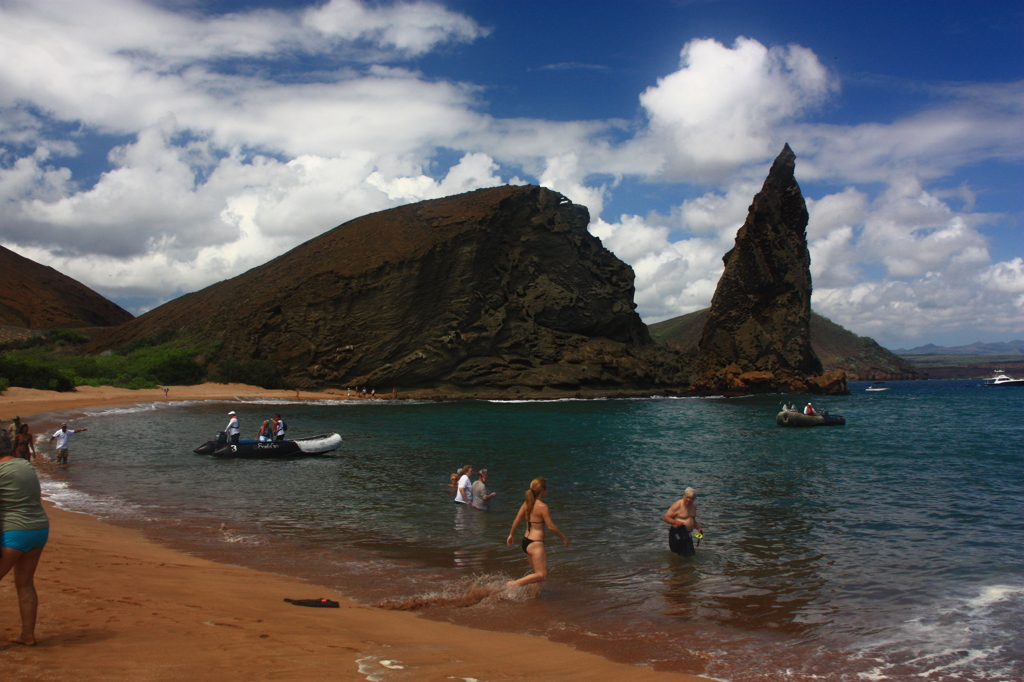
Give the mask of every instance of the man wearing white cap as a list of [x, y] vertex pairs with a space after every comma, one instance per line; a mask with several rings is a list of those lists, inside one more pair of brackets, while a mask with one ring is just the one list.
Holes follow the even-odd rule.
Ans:
[[60, 429], [51, 436], [50, 442], [51, 446], [56, 438], [57, 442], [56, 446], [57, 460], [57, 464], [61, 464], [66, 465], [68, 457], [68, 441], [71, 434], [84, 432], [89, 429], [86, 428], [75, 430], [68, 429], [66, 423], [63, 423]]
[[229, 417], [229, 421], [225, 429], [229, 442], [233, 444], [238, 444], [240, 435], [240, 430], [239, 421], [235, 412], [233, 411], [228, 412]]

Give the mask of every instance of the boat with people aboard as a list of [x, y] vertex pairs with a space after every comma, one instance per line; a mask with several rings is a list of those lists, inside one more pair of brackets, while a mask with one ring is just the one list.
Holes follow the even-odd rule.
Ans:
[[819, 413], [811, 414], [805, 414], [796, 409], [795, 405], [789, 405], [783, 404], [783, 409], [776, 417], [776, 424], [779, 426], [792, 427], [807, 427], [829, 425], [833, 426], [838, 425], [845, 425], [846, 422], [844, 417], [840, 415], [832, 415], [828, 414], [827, 410], [823, 410]]
[[885, 382], [874, 382], [864, 390], [870, 392], [876, 392], [889, 391], [890, 387], [884, 385]]
[[1004, 370], [995, 370], [995, 376], [984, 380], [984, 386], [991, 387], [1003, 387], [1024, 386], [1024, 378], [1012, 378], [1007, 375]]
[[210, 455], [220, 458], [276, 459], [321, 455], [338, 449], [342, 443], [342, 437], [336, 433], [328, 433], [301, 439], [273, 441], [245, 440], [234, 443], [229, 443], [225, 432], [220, 432], [215, 440], [208, 441], [194, 450], [195, 454]]

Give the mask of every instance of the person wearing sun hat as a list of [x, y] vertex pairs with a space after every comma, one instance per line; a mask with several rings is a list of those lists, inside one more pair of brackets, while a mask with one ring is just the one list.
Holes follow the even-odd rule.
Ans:
[[229, 421], [225, 429], [225, 433], [227, 434], [229, 442], [233, 444], [238, 444], [240, 435], [240, 428], [239, 421], [235, 412], [236, 411], [229, 411]]

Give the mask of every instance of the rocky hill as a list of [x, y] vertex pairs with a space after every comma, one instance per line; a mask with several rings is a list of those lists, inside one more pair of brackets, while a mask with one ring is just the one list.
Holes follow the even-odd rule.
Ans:
[[[826, 318], [812, 311], [809, 326], [811, 347], [821, 362], [825, 372], [844, 371], [848, 380], [870, 380], [924, 379], [929, 375], [897, 355], [878, 345], [873, 339], [859, 336]], [[694, 352], [705, 320], [710, 308], [649, 325], [649, 330], [654, 341], [685, 352]]]
[[760, 192], [754, 197], [745, 222], [737, 233], [734, 246], [723, 258], [725, 269], [718, 284], [696, 345], [699, 377], [694, 386], [699, 391], [730, 393], [769, 392], [804, 393], [846, 393], [845, 379], [841, 372], [823, 375], [823, 367], [810, 342], [810, 301], [812, 290], [809, 253], [806, 239], [807, 209], [794, 173], [796, 156], [787, 144], [774, 162]]
[[116, 326], [132, 320], [133, 315], [84, 285], [50, 267], [40, 264], [0, 246], [0, 326], [37, 330], [55, 328], [83, 328]]
[[355, 219], [301, 245], [261, 267], [170, 302], [109, 333], [87, 347], [86, 352], [96, 352], [171, 333], [206, 351], [207, 369], [223, 362], [272, 362], [288, 385], [305, 388], [369, 385], [378, 389], [441, 388], [448, 392], [502, 391], [510, 393], [688, 386], [691, 375], [681, 355], [654, 344], [634, 308], [634, 273], [587, 232], [588, 212], [557, 193], [537, 186], [502, 186], [400, 207]]

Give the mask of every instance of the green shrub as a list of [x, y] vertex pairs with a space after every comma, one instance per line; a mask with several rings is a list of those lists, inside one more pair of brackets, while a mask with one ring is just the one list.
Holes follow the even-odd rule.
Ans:
[[11, 385], [42, 390], [69, 391], [74, 389], [74, 374], [63, 369], [57, 361], [48, 357], [37, 349], [14, 351], [0, 354], [0, 373]]
[[87, 337], [74, 330], [61, 328], [53, 328], [45, 331], [42, 337], [47, 343], [62, 343], [70, 345], [80, 345], [88, 341]]
[[193, 358], [194, 353], [189, 349], [179, 349], [175, 350], [166, 349], [152, 352], [139, 351], [137, 359], [137, 366], [140, 373], [151, 375], [157, 383], [167, 385], [191, 385], [202, 382], [204, 374], [203, 368], [196, 364]]
[[281, 375], [276, 366], [268, 360], [250, 360], [242, 362], [232, 359], [228, 359], [221, 362], [210, 376], [211, 381], [219, 383], [243, 383], [258, 386], [269, 389], [281, 388], [283, 384]]
[[10, 383], [8, 379], [0, 376], [0, 392], [6, 391], [10, 387]]
[[[153, 388], [159, 385], [188, 385], [203, 382], [205, 369], [194, 361], [196, 350], [168, 340], [156, 345], [156, 341], [175, 336], [174, 331], [139, 340], [130, 353], [117, 353], [104, 356], [86, 356], [64, 355], [54, 343], [40, 345], [41, 335], [27, 340], [26, 347], [0, 353], [0, 373], [11, 385], [42, 389], [68, 391], [79, 385], [107, 385], [129, 388]], [[55, 330], [64, 344], [76, 338], [77, 333], [69, 330]]]
[[164, 329], [152, 336], [135, 339], [114, 350], [115, 355], [127, 356], [146, 348], [165, 345], [174, 339], [177, 335], [177, 331], [172, 329]]

